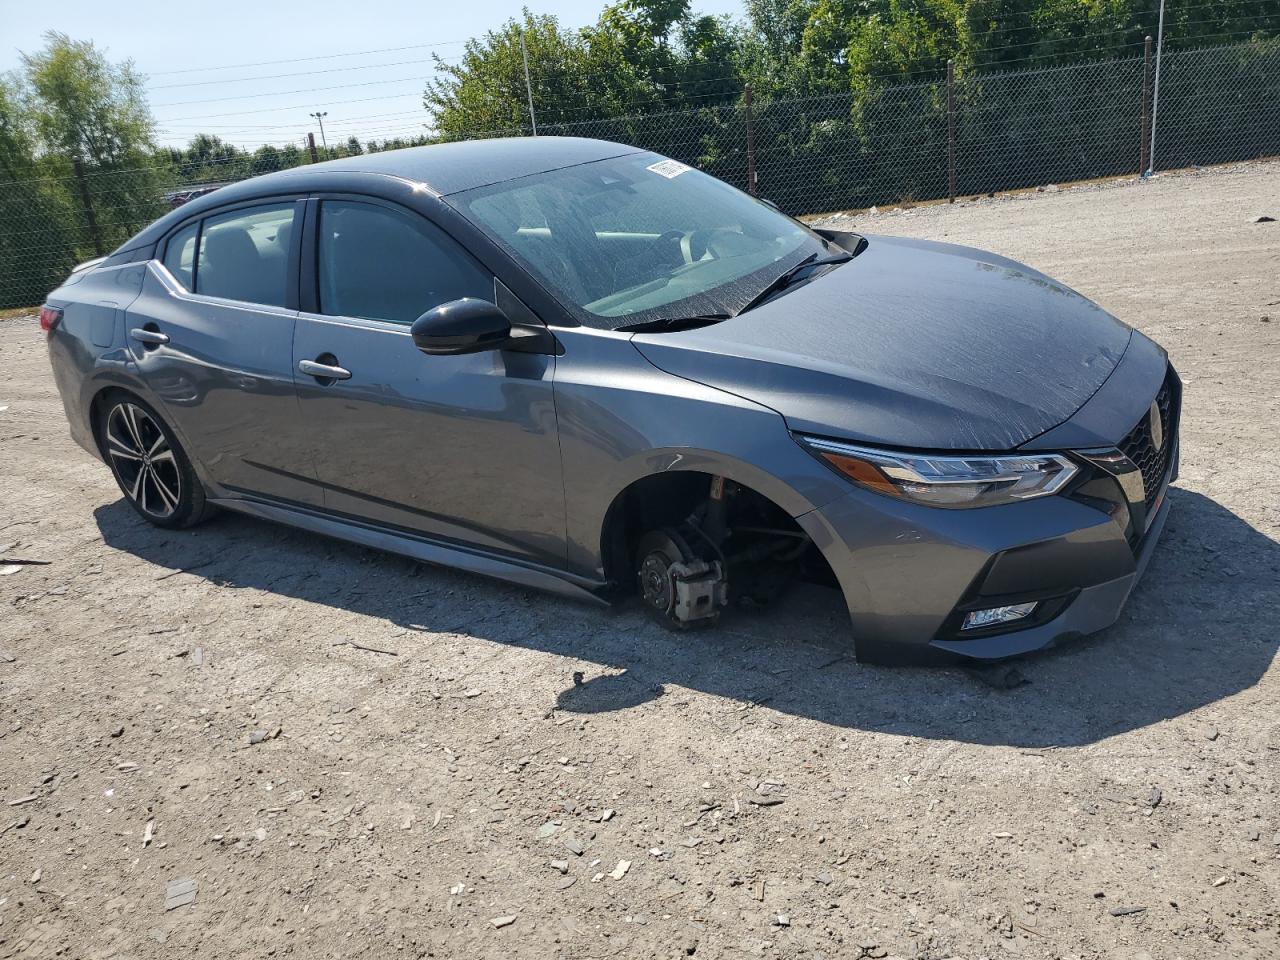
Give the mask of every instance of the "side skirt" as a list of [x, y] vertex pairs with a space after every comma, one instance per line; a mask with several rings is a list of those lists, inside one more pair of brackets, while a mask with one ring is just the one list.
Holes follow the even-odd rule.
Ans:
[[442, 543], [377, 526], [317, 513], [309, 510], [251, 499], [231, 498], [211, 498], [209, 502], [219, 507], [373, 548], [402, 555], [427, 563], [483, 575], [522, 586], [554, 593], [573, 599], [607, 607], [610, 602], [598, 593], [608, 585], [552, 568], [534, 564], [526, 564], [467, 548]]

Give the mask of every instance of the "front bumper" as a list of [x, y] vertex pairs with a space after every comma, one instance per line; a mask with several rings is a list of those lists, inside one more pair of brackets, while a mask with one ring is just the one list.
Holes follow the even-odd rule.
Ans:
[[[864, 662], [895, 663], [936, 661], [941, 653], [985, 660], [1018, 655], [1102, 629], [1114, 623], [1148, 562], [1171, 507], [1166, 497], [1135, 551], [1114, 519], [1090, 506], [1057, 496], [1035, 501], [968, 511], [944, 511], [903, 503], [856, 490], [832, 504], [797, 518], [828, 562], [843, 591], [850, 614], [857, 658]], [[957, 618], [965, 606], [994, 605], [1038, 596], [1058, 607], [1056, 614], [1046, 622], [963, 635], [956, 630]], [[979, 598], [983, 586], [1000, 567], [1012, 567], [1020, 589]]]
[[[972, 510], [947, 510], [906, 502], [855, 487], [837, 501], [797, 518], [827, 560], [844, 593], [851, 617], [857, 657], [867, 662], [921, 662], [959, 657], [987, 660], [1018, 655], [1104, 629], [1116, 621], [1158, 542], [1170, 509], [1166, 490], [1178, 472], [1178, 393], [1176, 375], [1170, 372], [1173, 396], [1167, 421], [1170, 435], [1155, 483], [1145, 485], [1137, 464], [1118, 449], [1072, 453], [1083, 469], [1066, 494]], [[1036, 612], [1027, 620], [974, 631], [960, 629], [965, 611], [1037, 600]]]
[[1171, 505], [1167, 497], [1157, 512], [1139, 550], [1133, 572], [1080, 590], [1057, 617], [1043, 624], [1001, 634], [971, 639], [934, 639], [931, 648], [976, 659], [997, 659], [1026, 653], [1049, 646], [1060, 641], [1090, 634], [1102, 630], [1116, 622], [1130, 594], [1144, 573], [1164, 526]]

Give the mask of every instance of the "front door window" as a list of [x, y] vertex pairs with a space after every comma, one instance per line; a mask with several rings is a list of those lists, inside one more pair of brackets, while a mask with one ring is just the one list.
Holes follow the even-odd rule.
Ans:
[[440, 304], [465, 297], [493, 300], [493, 278], [449, 238], [424, 219], [373, 204], [328, 200], [321, 205], [319, 239], [319, 307], [322, 314], [411, 323], [422, 314]]

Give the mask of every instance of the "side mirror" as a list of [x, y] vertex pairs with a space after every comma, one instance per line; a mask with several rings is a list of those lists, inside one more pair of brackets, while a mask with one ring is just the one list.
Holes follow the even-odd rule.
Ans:
[[429, 355], [459, 355], [501, 348], [511, 338], [511, 324], [505, 313], [493, 303], [475, 298], [463, 298], [439, 305], [420, 316], [411, 326], [411, 335], [418, 350]]

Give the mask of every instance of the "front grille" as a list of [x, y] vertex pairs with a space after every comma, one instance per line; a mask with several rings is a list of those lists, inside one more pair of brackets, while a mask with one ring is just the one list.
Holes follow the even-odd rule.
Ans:
[[1170, 369], [1155, 399], [1161, 423], [1162, 443], [1158, 449], [1154, 442], [1150, 413], [1145, 414], [1119, 445], [1120, 451], [1139, 468], [1142, 478], [1146, 505], [1149, 509], [1158, 497], [1168, 469], [1170, 456], [1175, 448], [1179, 411], [1173, 373]]

